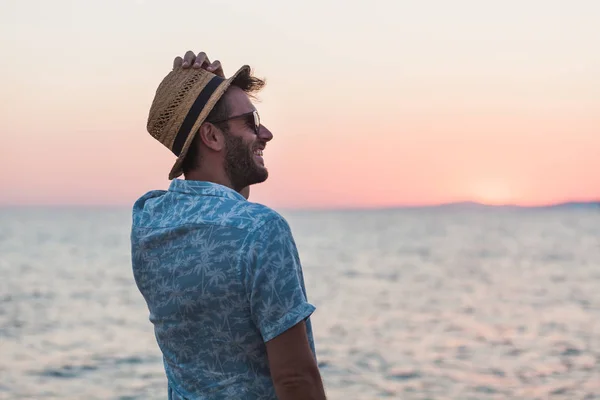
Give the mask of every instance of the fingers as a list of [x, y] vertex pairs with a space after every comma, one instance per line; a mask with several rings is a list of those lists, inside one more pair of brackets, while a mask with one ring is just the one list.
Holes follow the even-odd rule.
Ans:
[[182, 66], [183, 60], [180, 56], [178, 56], [174, 59], [173, 66], [174, 69]]
[[214, 62], [209, 65], [208, 65], [206, 69], [210, 72], [214, 73], [214, 74], [219, 76], [224, 77], [224, 72], [221, 64], [219, 60], [215, 60]]
[[197, 57], [193, 51], [187, 51], [182, 59], [179, 55], [175, 58], [173, 63], [173, 67], [176, 68], [180, 67], [186, 69], [191, 67], [195, 69], [203, 68], [212, 73], [219, 76], [224, 77], [224, 72], [220, 61], [216, 60], [211, 63], [207, 56], [205, 52], [199, 52]]
[[193, 64], [193, 68], [206, 68], [209, 64], [210, 66], [210, 62], [205, 52], [200, 52], [196, 58], [195, 57], [195, 61]]
[[182, 67], [185, 68], [186, 68], [192, 65], [194, 62], [196, 58], [195, 54], [191, 51], [187, 51], [184, 56], [183, 59]]

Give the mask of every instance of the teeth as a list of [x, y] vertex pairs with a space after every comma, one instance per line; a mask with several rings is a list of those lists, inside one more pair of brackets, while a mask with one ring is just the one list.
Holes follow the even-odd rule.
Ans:
[[263, 155], [263, 151], [259, 149], [257, 150], [255, 150], [254, 153], [256, 155], [261, 156]]

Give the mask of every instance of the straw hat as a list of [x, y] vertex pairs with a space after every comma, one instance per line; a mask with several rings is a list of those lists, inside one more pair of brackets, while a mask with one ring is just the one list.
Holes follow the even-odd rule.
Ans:
[[202, 124], [217, 102], [223, 95], [240, 72], [250, 69], [245, 65], [229, 78], [225, 79], [203, 69], [188, 68], [190, 69], [176, 68], [165, 77], [158, 87], [150, 109], [147, 125], [147, 129], [151, 136], [164, 145], [176, 155], [177, 159], [169, 174], [169, 181], [183, 174], [181, 166], [192, 141]]

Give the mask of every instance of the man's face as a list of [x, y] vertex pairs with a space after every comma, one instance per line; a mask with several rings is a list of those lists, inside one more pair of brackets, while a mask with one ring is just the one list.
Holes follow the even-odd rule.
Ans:
[[230, 87], [226, 93], [230, 117], [245, 115], [244, 117], [234, 118], [228, 121], [229, 130], [225, 137], [226, 148], [225, 159], [225, 169], [234, 189], [239, 190], [250, 185], [263, 182], [268, 178], [268, 171], [264, 163], [262, 153], [267, 143], [273, 137], [270, 131], [261, 125], [257, 135], [255, 127], [255, 121], [252, 113], [255, 109], [246, 93], [237, 87]]

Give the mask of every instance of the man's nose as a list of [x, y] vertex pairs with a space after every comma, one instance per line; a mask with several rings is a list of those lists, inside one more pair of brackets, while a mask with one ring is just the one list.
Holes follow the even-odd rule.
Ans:
[[266, 127], [263, 125], [261, 125], [259, 131], [259, 137], [264, 140], [267, 141], [268, 141], [272, 140], [273, 136], [272, 132]]

